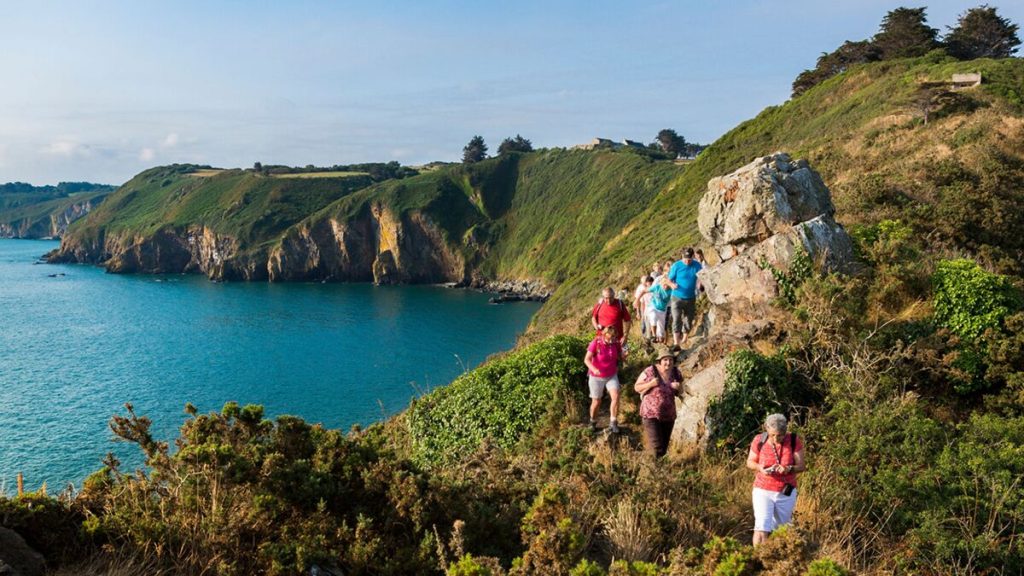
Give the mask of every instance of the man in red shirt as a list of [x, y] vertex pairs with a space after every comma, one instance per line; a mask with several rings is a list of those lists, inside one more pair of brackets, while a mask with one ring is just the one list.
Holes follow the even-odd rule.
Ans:
[[615, 298], [614, 291], [611, 287], [606, 287], [602, 292], [602, 298], [594, 307], [592, 311], [592, 325], [597, 332], [601, 332], [604, 327], [611, 326], [616, 328], [616, 334], [621, 336], [620, 343], [625, 346], [631, 324], [631, 317], [625, 304], [620, 300]]

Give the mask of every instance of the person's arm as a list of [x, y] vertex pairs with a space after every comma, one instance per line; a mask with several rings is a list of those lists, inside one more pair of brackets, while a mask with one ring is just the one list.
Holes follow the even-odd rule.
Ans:
[[640, 373], [634, 386], [635, 391], [642, 396], [658, 386], [657, 378], [653, 376], [649, 377], [647, 375], [647, 370], [645, 370]]
[[595, 374], [599, 372], [593, 364], [593, 359], [594, 353], [590, 350], [588, 350], [585, 356], [584, 360], [584, 364], [586, 365], [590, 372]]
[[806, 467], [804, 459], [804, 453], [802, 445], [798, 450], [793, 453], [794, 464], [788, 467], [788, 472], [795, 473], [799, 473], [805, 471]]
[[597, 314], [600, 304], [597, 304], [592, 311], [592, 324], [595, 330], [599, 331], [604, 328], [598, 323]]
[[770, 470], [766, 467], [761, 466], [758, 461], [758, 455], [752, 448], [748, 453], [748, 457], [746, 463], [746, 467], [751, 470], [765, 474], [771, 474]]

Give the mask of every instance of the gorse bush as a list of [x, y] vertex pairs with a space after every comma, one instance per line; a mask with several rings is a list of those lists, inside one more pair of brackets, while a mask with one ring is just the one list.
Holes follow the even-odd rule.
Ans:
[[556, 336], [495, 360], [416, 401], [409, 411], [407, 418], [414, 458], [422, 464], [429, 465], [451, 462], [477, 449], [483, 441], [488, 440], [503, 448], [511, 448], [531, 433], [551, 413], [564, 414], [567, 398], [582, 397], [585, 387], [585, 368], [582, 362], [587, 343], [582, 339], [565, 336]]

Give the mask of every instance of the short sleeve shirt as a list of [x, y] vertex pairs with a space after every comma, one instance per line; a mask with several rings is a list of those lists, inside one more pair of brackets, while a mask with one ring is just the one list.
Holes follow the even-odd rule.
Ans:
[[[783, 438], [780, 447], [773, 446], [770, 440], [766, 439], [758, 452], [758, 444], [762, 441], [763, 434], [758, 434], [752, 442], [749, 453], [751, 455], [756, 455], [758, 465], [762, 467], [771, 466], [777, 463], [786, 466], [795, 464], [794, 451], [791, 447], [791, 439], [792, 433], [788, 433]], [[795, 473], [785, 474], [765, 474], [757, 472], [754, 483], [754, 487], [775, 492], [781, 492], [787, 483], [795, 487], [797, 482]], [[795, 446], [797, 451], [802, 451], [803, 447], [802, 441], [797, 436]]]
[[689, 265], [680, 260], [673, 264], [669, 272], [669, 280], [677, 284], [677, 288], [672, 290], [672, 296], [681, 299], [694, 299], [696, 295], [697, 273], [701, 270], [702, 266], [695, 260], [691, 260]]
[[609, 303], [605, 303], [602, 298], [602, 301], [596, 304], [592, 312], [592, 316], [596, 319], [598, 324], [602, 326], [613, 326], [616, 328], [618, 337], [623, 337], [623, 323], [626, 321], [631, 321], [631, 317], [626, 307], [621, 300], [614, 299]]
[[[648, 419], [656, 419], [660, 421], [674, 421], [676, 417], [675, 392], [672, 388], [670, 381], [663, 381], [658, 377], [657, 370], [653, 365], [644, 370], [645, 379], [658, 378], [659, 385], [643, 395], [640, 407], [640, 417]], [[673, 368], [672, 381], [683, 382], [677, 369]]]
[[599, 336], [590, 343], [587, 350], [592, 354], [592, 362], [598, 370], [597, 372], [590, 371], [591, 375], [602, 378], [609, 378], [617, 373], [619, 359], [621, 358], [621, 346], [618, 340], [608, 343], [604, 342], [603, 337]]

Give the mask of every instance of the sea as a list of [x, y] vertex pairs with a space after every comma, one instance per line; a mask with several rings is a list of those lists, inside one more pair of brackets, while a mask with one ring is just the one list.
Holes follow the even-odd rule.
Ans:
[[190, 402], [202, 412], [219, 411], [227, 401], [263, 405], [267, 416], [290, 415], [344, 430], [380, 421], [407, 407], [412, 399], [449, 382], [497, 352], [511, 348], [538, 308], [537, 303], [488, 304], [489, 294], [434, 286], [374, 286], [370, 284], [304, 283], [215, 283], [196, 275], [113, 275], [96, 266], [44, 264], [39, 257], [58, 246], [58, 241], [0, 240], [0, 493], [12, 494], [17, 473], [23, 473], [27, 489], [37, 489], [45, 482], [50, 493], [80, 485], [85, 476], [101, 468], [103, 456], [112, 451], [128, 468], [142, 466], [139, 448], [116, 440], [108, 427], [112, 415], [125, 413], [125, 403], [131, 403], [137, 414], [152, 418], [155, 437], [172, 442], [185, 419], [184, 406]]

